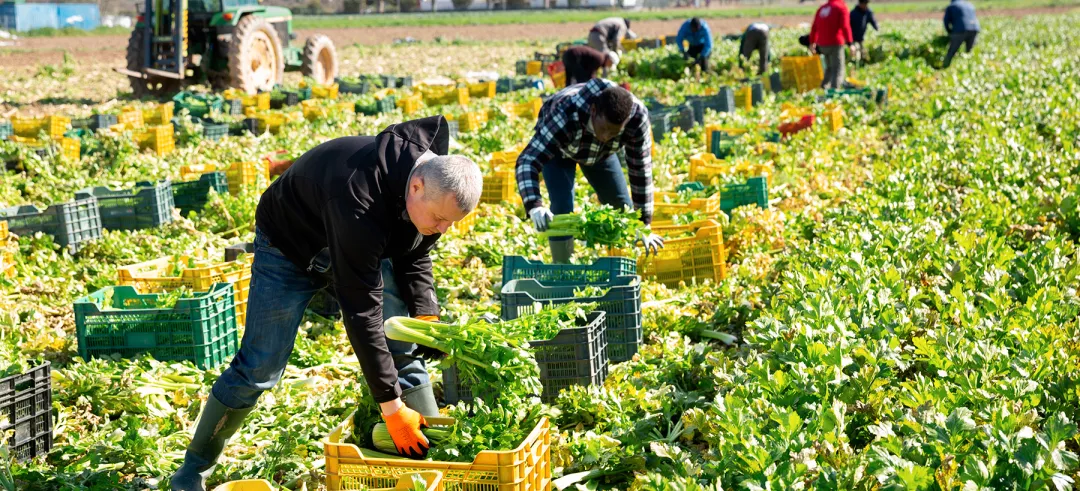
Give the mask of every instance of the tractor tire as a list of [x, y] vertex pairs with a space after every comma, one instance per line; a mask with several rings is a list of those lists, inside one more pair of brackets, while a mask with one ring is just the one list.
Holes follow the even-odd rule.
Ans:
[[[148, 79], [128, 76], [134, 98], [169, 98], [181, 88], [181, 81], [156, 77]], [[134, 29], [131, 34], [126, 54], [126, 66], [128, 70], [139, 71], [143, 68], [144, 38], [144, 31], [140, 29]]]
[[238, 23], [229, 46], [228, 62], [230, 85], [254, 96], [259, 89], [270, 90], [274, 85], [283, 83], [285, 63], [282, 42], [273, 25], [266, 20], [252, 15], [244, 16]]
[[302, 58], [302, 65], [301, 70], [303, 76], [312, 78], [318, 85], [332, 85], [338, 73], [338, 60], [335, 47], [332, 41], [325, 35], [313, 35], [306, 40]]

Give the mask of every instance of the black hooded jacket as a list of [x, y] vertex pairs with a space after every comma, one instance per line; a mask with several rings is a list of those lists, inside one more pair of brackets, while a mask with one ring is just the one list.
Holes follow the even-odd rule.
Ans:
[[299, 267], [315, 274], [321, 273], [312, 268], [312, 259], [326, 248], [332, 264], [330, 274], [343, 315], [345, 328], [376, 402], [387, 402], [400, 396], [397, 373], [382, 330], [382, 292], [381, 259], [388, 258], [393, 262], [395, 278], [411, 316], [439, 314], [429, 253], [440, 235], [423, 236], [407, 218], [405, 200], [409, 177], [417, 159], [429, 149], [436, 155], [447, 155], [449, 141], [447, 123], [441, 115], [389, 126], [376, 136], [343, 137], [326, 142], [305, 153], [263, 193], [256, 212], [256, 224], [274, 246]]

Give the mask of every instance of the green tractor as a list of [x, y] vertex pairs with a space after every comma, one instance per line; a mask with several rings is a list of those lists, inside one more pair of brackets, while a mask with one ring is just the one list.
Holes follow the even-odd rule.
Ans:
[[127, 66], [115, 70], [128, 76], [135, 96], [167, 97], [180, 90], [184, 85], [198, 83], [208, 84], [216, 89], [236, 88], [252, 94], [282, 83], [285, 71], [301, 70], [304, 76], [313, 78], [319, 84], [332, 84], [339, 70], [336, 50], [331, 40], [323, 35], [314, 35], [307, 39], [303, 50], [288, 45], [296, 37], [292, 28], [292, 14], [288, 8], [261, 5], [256, 0], [146, 0], [127, 47]]

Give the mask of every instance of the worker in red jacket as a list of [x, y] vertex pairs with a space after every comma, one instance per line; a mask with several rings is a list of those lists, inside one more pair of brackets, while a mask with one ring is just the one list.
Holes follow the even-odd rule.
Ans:
[[842, 88], [845, 78], [844, 63], [844, 45], [851, 45], [853, 41], [849, 10], [843, 0], [829, 0], [819, 8], [812, 23], [810, 35], [810, 50], [815, 53], [819, 53], [825, 56], [826, 69], [822, 84], [822, 88], [829, 88], [838, 89]]

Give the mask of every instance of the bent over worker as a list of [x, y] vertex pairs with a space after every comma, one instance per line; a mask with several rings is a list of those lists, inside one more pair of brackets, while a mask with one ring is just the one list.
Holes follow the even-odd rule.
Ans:
[[762, 75], [767, 71], [770, 58], [768, 41], [770, 28], [768, 24], [762, 23], [751, 23], [741, 37], [740, 46], [740, 61], [749, 61], [753, 53], [757, 50], [758, 56], [758, 75]]
[[[690, 59], [695, 64], [699, 65], [702, 71], [708, 70], [708, 59], [711, 53], [713, 46], [713, 40], [708, 24], [696, 17], [683, 23], [678, 32], [676, 40], [679, 51], [686, 58]], [[684, 48], [684, 42], [689, 46]]]
[[980, 28], [976, 15], [974, 6], [968, 0], [952, 0], [950, 4], [946, 9], [943, 20], [945, 29], [949, 36], [950, 42], [946, 56], [943, 62], [943, 67], [948, 69], [953, 58], [963, 43], [967, 52], [971, 52], [976, 41]]
[[597, 22], [591, 29], [588, 36], [588, 45], [593, 48], [601, 52], [613, 51], [617, 53], [621, 52], [622, 48], [621, 45], [624, 38], [636, 39], [637, 35], [630, 29], [630, 20], [620, 17], [610, 17]]
[[[532, 139], [517, 160], [516, 173], [519, 191], [525, 208], [537, 231], [546, 231], [555, 214], [568, 214], [574, 212], [574, 183], [578, 166], [596, 193], [601, 203], [624, 209], [632, 207], [640, 211], [640, 219], [647, 226], [652, 222], [653, 196], [650, 123], [646, 106], [626, 90], [605, 79], [594, 79], [585, 83], [568, 87], [555, 94], [542, 106]], [[549, 240], [554, 263], [568, 263], [573, 254], [573, 237], [554, 237]], [[648, 231], [639, 237], [647, 253], [663, 248], [663, 239]], [[629, 191], [617, 153], [621, 146], [625, 150], [629, 180]], [[544, 205], [539, 186], [541, 171], [548, 189], [551, 209]]]
[[583, 83], [596, 77], [598, 70], [603, 69], [605, 74], [612, 68], [617, 66], [620, 57], [617, 52], [611, 51], [604, 53], [588, 46], [572, 46], [563, 52], [562, 59], [566, 73], [566, 86], [578, 83]]
[[346, 330], [367, 383], [399, 452], [414, 458], [425, 456], [429, 443], [421, 431], [426, 417], [439, 414], [425, 366], [414, 345], [387, 340], [382, 328], [385, 317], [408, 315], [435, 321], [439, 314], [429, 253], [442, 233], [476, 207], [483, 187], [479, 167], [465, 156], [447, 156], [449, 137], [445, 118], [437, 116], [391, 125], [376, 136], [343, 137], [326, 142], [305, 153], [264, 192], [256, 209], [255, 247], [245, 332], [238, 353], [214, 384], [201, 413], [183, 463], [171, 480], [172, 490], [202, 490], [229, 438], [238, 430], [262, 393], [277, 384], [288, 362], [305, 309], [315, 293], [333, 283]]

